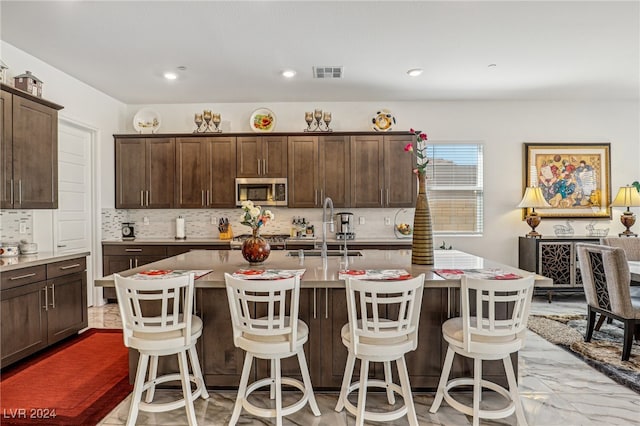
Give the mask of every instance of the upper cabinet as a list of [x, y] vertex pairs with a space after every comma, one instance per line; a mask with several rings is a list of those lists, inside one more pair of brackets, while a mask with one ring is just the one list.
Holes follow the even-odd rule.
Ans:
[[288, 171], [289, 207], [321, 207], [325, 197], [331, 197], [335, 207], [350, 207], [350, 189], [349, 158], [350, 154], [349, 137], [336, 135], [318, 136], [303, 135], [305, 136], [289, 136], [288, 141]]
[[237, 138], [237, 177], [287, 177], [287, 136], [246, 136]]
[[176, 181], [175, 185], [176, 201], [176, 207], [181, 208], [231, 208], [235, 207], [236, 148], [236, 137], [206, 137], [205, 138], [193, 137], [176, 138]]
[[116, 208], [129, 208], [133, 209], [146, 208], [174, 208], [175, 138], [115, 138], [116, 176]]
[[0, 191], [0, 208], [31, 209], [54, 209], [58, 207], [58, 111], [63, 107], [8, 86], [2, 85], [0, 101], [2, 110], [1, 119], [0, 147], [2, 154], [1, 166], [2, 184]]
[[371, 135], [367, 136], [351, 136], [351, 145], [351, 207], [410, 207], [415, 206], [417, 194], [417, 180], [413, 172], [413, 157], [404, 152], [404, 146], [414, 140], [412, 135]]

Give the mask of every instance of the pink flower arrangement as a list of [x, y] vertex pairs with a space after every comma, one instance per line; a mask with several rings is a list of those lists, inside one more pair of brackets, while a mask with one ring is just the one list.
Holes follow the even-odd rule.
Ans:
[[411, 127], [410, 132], [414, 134], [416, 138], [415, 145], [412, 143], [407, 144], [404, 148], [404, 151], [412, 153], [416, 158], [416, 165], [412, 172], [419, 174], [425, 174], [426, 167], [429, 162], [426, 152], [426, 146], [427, 134], [419, 130], [415, 130]]

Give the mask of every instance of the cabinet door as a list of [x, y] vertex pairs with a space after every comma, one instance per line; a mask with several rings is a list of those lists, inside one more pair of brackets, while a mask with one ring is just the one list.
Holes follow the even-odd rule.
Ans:
[[262, 176], [273, 177], [287, 177], [287, 138], [284, 136], [265, 136], [261, 138], [262, 140], [262, 151], [263, 167]]
[[115, 160], [116, 174], [115, 178], [116, 186], [115, 190], [116, 194], [116, 208], [127, 209], [127, 208], [136, 209], [143, 208], [145, 204], [146, 178], [146, 148], [145, 139], [141, 138], [133, 138], [131, 139], [116, 139], [115, 144]]
[[236, 165], [237, 177], [258, 177], [262, 166], [261, 138], [256, 136], [252, 136], [248, 137], [237, 137], [237, 152]]
[[1, 172], [0, 182], [1, 180], [0, 195], [0, 208], [13, 208], [12, 192], [13, 188], [13, 153], [12, 142], [13, 138], [12, 133], [12, 94], [0, 90], [0, 106], [1, 110], [0, 117], [0, 152], [1, 156], [0, 161]]
[[554, 286], [570, 286], [573, 282], [573, 259], [574, 255], [572, 242], [538, 242], [539, 274], [552, 279]]
[[174, 205], [174, 187], [175, 165], [175, 140], [172, 138], [162, 138], [160, 139], [147, 139], [146, 156], [146, 187], [147, 191], [146, 208], [172, 208]]
[[49, 107], [14, 95], [13, 100], [13, 167], [14, 189], [14, 208], [53, 209], [58, 208], [58, 149], [57, 142], [58, 126], [57, 111]]
[[55, 278], [47, 282], [48, 300], [48, 343], [51, 344], [76, 333], [80, 329], [87, 327], [88, 323], [87, 314], [86, 279], [86, 274], [83, 270], [83, 272]]
[[235, 202], [236, 154], [236, 137], [217, 137], [210, 139], [207, 143], [207, 152], [208, 164], [207, 169], [208, 183], [207, 188], [208, 192], [205, 197], [208, 207], [227, 208], [235, 208]]
[[288, 206], [301, 208], [310, 207], [316, 207], [322, 204], [320, 192], [318, 174], [318, 138], [315, 136], [290, 136], [288, 140]]
[[409, 135], [404, 135], [400, 136], [384, 136], [384, 175], [385, 179], [384, 200], [385, 207], [414, 207], [416, 202], [417, 194], [417, 176], [413, 173], [414, 161], [413, 156], [404, 151], [404, 146], [413, 141], [413, 136]]
[[319, 142], [319, 174], [321, 193], [319, 201], [321, 206], [325, 197], [330, 197], [335, 207], [351, 207], [351, 198], [350, 153], [350, 146], [349, 137], [345, 136], [321, 136]]
[[371, 135], [373, 136], [355, 136], [351, 137], [351, 154], [350, 158], [351, 168], [351, 207], [383, 207], [384, 170], [383, 169], [384, 161], [383, 136]]
[[0, 364], [2, 368], [18, 360], [47, 346], [47, 320], [44, 308], [46, 287], [44, 282], [36, 282], [0, 292], [0, 347], [1, 359]]
[[208, 174], [206, 169], [208, 165], [206, 156], [207, 146], [206, 140], [199, 138], [176, 138], [176, 180], [175, 184], [176, 202], [176, 207], [181, 208], [200, 208], [205, 207], [206, 203], [207, 178]]

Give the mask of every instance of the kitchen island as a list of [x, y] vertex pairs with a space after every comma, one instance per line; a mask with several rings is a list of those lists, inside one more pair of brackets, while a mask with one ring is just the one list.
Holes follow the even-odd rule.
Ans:
[[[359, 256], [336, 256], [325, 259], [307, 254], [298, 258], [297, 251], [274, 251], [260, 269], [306, 269], [301, 281], [301, 289], [299, 315], [309, 326], [310, 334], [305, 350], [313, 384], [316, 389], [339, 389], [348, 353], [341, 340], [340, 329], [348, 322], [344, 283], [339, 277], [339, 271], [345, 269], [403, 269], [412, 275], [426, 274], [420, 323], [418, 349], [406, 356], [412, 389], [434, 390], [437, 386], [447, 347], [441, 335], [441, 325], [447, 319], [459, 313], [459, 279], [445, 279], [434, 273], [432, 269], [499, 269], [504, 272], [525, 275], [530, 273], [469, 254], [453, 250], [436, 250], [434, 267], [411, 265], [411, 250], [362, 250]], [[203, 334], [197, 345], [207, 387], [228, 388], [238, 386], [244, 357], [242, 352], [233, 346], [231, 323], [224, 283], [224, 273], [232, 273], [240, 269], [252, 268], [237, 250], [196, 250], [122, 272], [125, 277], [147, 269], [195, 270], [213, 270], [196, 281], [196, 309], [204, 324]], [[505, 384], [502, 362], [486, 362], [483, 368], [489, 379]], [[456, 359], [453, 375], [471, 374], [472, 361]], [[282, 362], [283, 375], [299, 376], [296, 359], [287, 359]], [[256, 360], [252, 374], [265, 378], [268, 373], [268, 361]], [[113, 276], [96, 280], [96, 285], [113, 287]], [[170, 369], [177, 368], [177, 363], [169, 358], [163, 368]], [[371, 374], [382, 376], [381, 366], [375, 365]], [[135, 371], [135, 354], [131, 353], [131, 371]], [[512, 357], [517, 367], [517, 354]], [[548, 281], [543, 277], [536, 277], [540, 281]]]

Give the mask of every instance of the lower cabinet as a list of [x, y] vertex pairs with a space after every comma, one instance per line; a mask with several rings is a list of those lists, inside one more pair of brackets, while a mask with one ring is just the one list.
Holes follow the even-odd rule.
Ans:
[[35, 352], [74, 334], [88, 326], [86, 263], [85, 257], [44, 265], [13, 270], [2, 274], [2, 286], [0, 292], [0, 367], [3, 368]]

